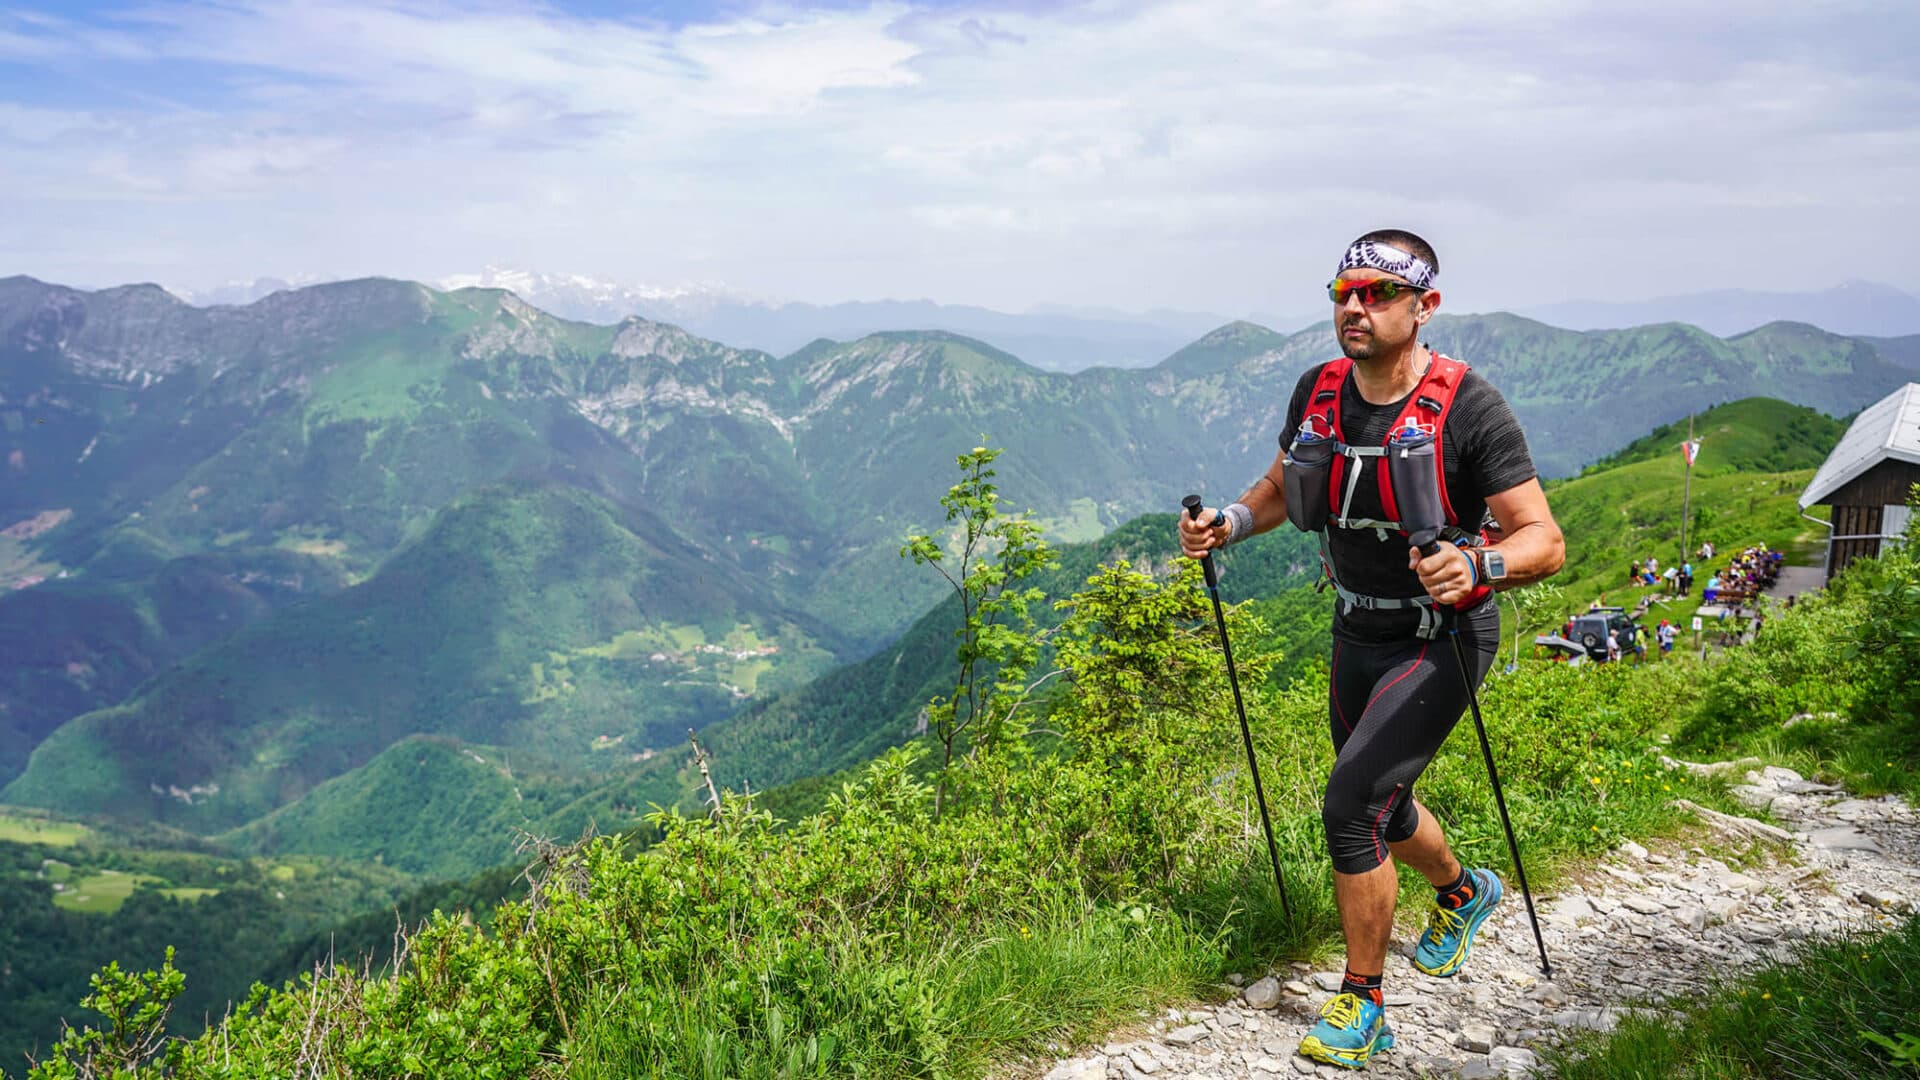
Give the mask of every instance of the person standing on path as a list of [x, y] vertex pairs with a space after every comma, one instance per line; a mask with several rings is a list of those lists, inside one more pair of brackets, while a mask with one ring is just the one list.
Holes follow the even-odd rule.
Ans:
[[[1502, 898], [1503, 885], [1490, 869], [1464, 867], [1453, 855], [1436, 817], [1415, 799], [1412, 787], [1464, 712], [1470, 691], [1450, 650], [1438, 642], [1444, 617], [1455, 619], [1478, 683], [1491, 667], [1499, 641], [1499, 611], [1491, 590], [1531, 584], [1558, 572], [1566, 555], [1520, 426], [1501, 394], [1463, 364], [1428, 349], [1418, 335], [1439, 308], [1438, 259], [1430, 245], [1410, 232], [1370, 232], [1348, 247], [1328, 288], [1342, 357], [1306, 370], [1293, 393], [1278, 457], [1237, 502], [1179, 521], [1183, 553], [1193, 558], [1290, 521], [1321, 536], [1323, 564], [1337, 594], [1330, 668], [1329, 725], [1337, 755], [1323, 795], [1323, 820], [1347, 950], [1346, 979], [1299, 1047], [1308, 1058], [1356, 1069], [1393, 1044], [1381, 989], [1398, 892], [1395, 859], [1418, 870], [1436, 889], [1414, 963], [1430, 976], [1452, 976], [1466, 962], [1476, 930]], [[1409, 426], [1437, 436], [1443, 499], [1451, 523], [1437, 553], [1423, 559], [1392, 519], [1380, 447]], [[1289, 452], [1330, 429], [1336, 449], [1324, 480], [1291, 462]], [[1488, 510], [1500, 529], [1497, 544], [1457, 527], [1460, 521], [1478, 525]], [[1304, 493], [1289, 507], [1288, 482]]]

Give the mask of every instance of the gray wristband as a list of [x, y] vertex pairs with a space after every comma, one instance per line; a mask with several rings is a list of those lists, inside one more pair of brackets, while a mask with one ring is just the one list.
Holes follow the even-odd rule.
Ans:
[[1227, 544], [1233, 544], [1251, 535], [1253, 530], [1253, 512], [1244, 504], [1236, 502], [1224, 508], [1230, 527]]

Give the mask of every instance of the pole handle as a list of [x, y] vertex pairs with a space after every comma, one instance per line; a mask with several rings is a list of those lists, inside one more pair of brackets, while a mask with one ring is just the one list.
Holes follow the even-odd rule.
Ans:
[[1423, 557], [1430, 557], [1440, 552], [1439, 529], [1424, 529], [1411, 534], [1409, 538], [1412, 545], [1417, 548]]
[[[1206, 584], [1210, 590], [1217, 588], [1217, 575], [1216, 568], [1211, 556], [1211, 551], [1200, 556]], [[1198, 520], [1203, 501], [1199, 494], [1191, 494], [1183, 498], [1182, 504], [1191, 520]]]

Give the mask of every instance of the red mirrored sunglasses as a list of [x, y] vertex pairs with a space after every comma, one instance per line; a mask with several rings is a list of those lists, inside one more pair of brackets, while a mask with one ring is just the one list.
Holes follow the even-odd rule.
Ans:
[[1406, 282], [1378, 278], [1362, 280], [1347, 280], [1335, 279], [1329, 282], [1328, 295], [1335, 305], [1344, 304], [1349, 296], [1357, 293], [1363, 305], [1372, 307], [1394, 302], [1404, 291], [1418, 294], [1429, 290]]

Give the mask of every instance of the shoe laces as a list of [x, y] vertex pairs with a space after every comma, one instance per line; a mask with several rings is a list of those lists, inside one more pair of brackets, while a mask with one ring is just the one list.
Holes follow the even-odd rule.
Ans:
[[1436, 946], [1441, 945], [1448, 933], [1458, 933], [1464, 930], [1466, 919], [1456, 911], [1443, 906], [1436, 900], [1431, 908], [1427, 933], [1428, 940]]
[[1362, 1006], [1362, 998], [1350, 992], [1344, 992], [1333, 997], [1321, 1008], [1321, 1016], [1337, 1028], [1353, 1027], [1358, 1023]]

